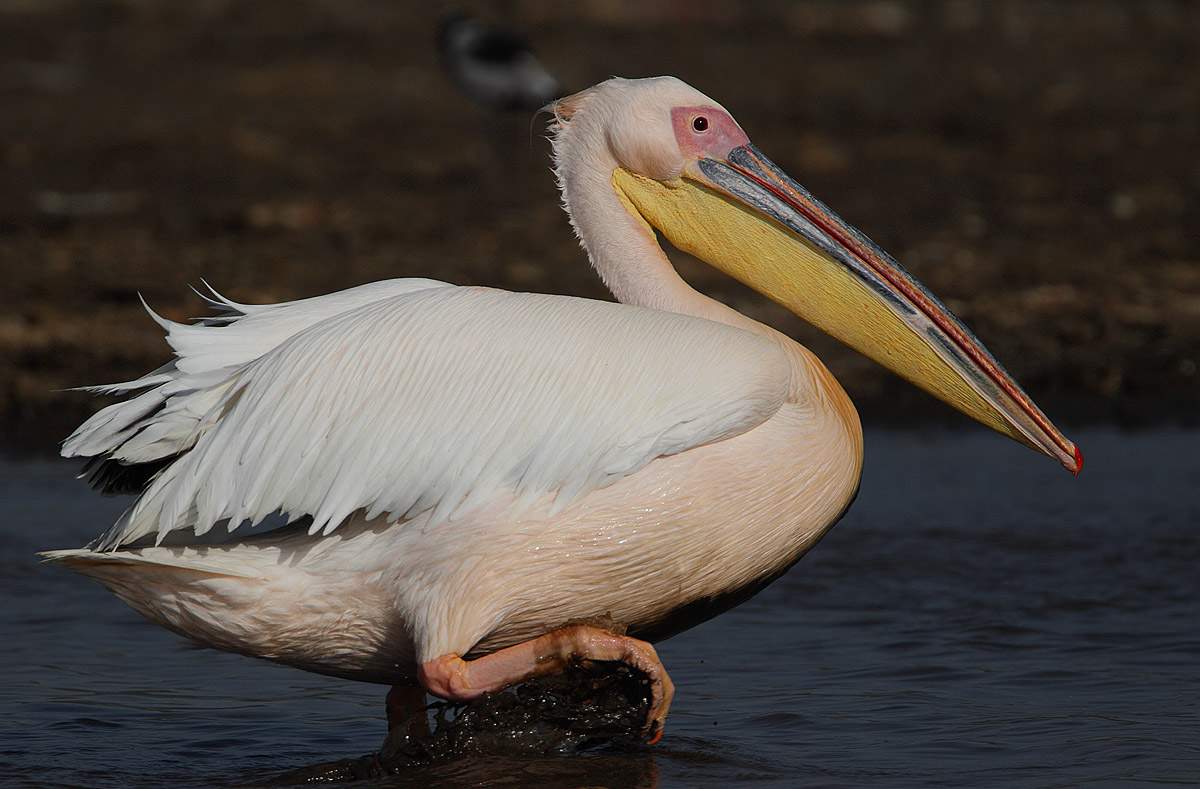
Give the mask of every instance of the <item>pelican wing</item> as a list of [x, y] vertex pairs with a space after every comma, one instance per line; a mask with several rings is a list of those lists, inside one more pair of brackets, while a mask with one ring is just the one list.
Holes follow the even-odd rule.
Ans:
[[146, 468], [151, 471], [139, 499], [96, 545], [107, 549], [186, 527], [201, 534], [220, 522], [232, 529], [280, 511], [290, 519], [312, 517], [310, 531], [328, 533], [354, 511], [396, 522], [428, 512], [429, 526], [506, 497], [517, 507], [551, 494], [556, 509], [641, 468], [653, 459], [740, 434], [770, 418], [785, 400], [790, 372], [781, 348], [769, 338], [701, 319], [617, 304], [566, 297], [451, 286], [427, 280], [393, 280], [305, 301], [256, 307], [214, 300], [233, 314], [192, 326], [162, 321], [178, 357], [174, 363], [111, 391], [150, 388], [147, 392], [98, 413], [64, 443], [63, 455], [92, 457], [108, 467]]

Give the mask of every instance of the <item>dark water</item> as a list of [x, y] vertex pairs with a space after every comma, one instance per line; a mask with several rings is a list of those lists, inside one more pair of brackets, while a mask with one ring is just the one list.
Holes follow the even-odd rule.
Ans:
[[[1092, 431], [1077, 435], [1088, 465], [1078, 480], [1025, 450], [983, 433], [916, 435], [870, 431], [863, 493], [847, 518], [789, 574], [747, 605], [662, 645], [660, 651], [679, 689], [663, 744], [630, 752], [535, 760], [475, 758], [422, 770], [393, 782], [401, 786], [812, 786], [1164, 784], [1200, 782], [1200, 434], [1192, 432], [1119, 433]], [[383, 738], [383, 688], [316, 676], [197, 648], [143, 621], [92, 582], [33, 562], [34, 549], [76, 546], [108, 525], [121, 504], [86, 492], [66, 464], [0, 464], [0, 594], [0, 780], [22, 785], [126, 786], [259, 784], [288, 769], [374, 751]]]

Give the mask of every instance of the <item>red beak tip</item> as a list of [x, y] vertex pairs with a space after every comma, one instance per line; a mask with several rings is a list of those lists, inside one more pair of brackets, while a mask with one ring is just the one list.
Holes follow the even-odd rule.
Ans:
[[1084, 460], [1081, 452], [1078, 446], [1074, 446], [1075, 467], [1072, 473], [1077, 477], [1082, 470], [1084, 464]]

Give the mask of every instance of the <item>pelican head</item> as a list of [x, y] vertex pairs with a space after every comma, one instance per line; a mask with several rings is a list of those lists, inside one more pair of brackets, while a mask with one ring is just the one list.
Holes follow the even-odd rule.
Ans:
[[[589, 245], [578, 215], [591, 209], [581, 198], [597, 194], [600, 179], [645, 232], [655, 229], [676, 246], [750, 286], [792, 312], [981, 423], [1055, 459], [1075, 474], [1082, 468], [1081, 452], [1058, 430], [968, 328], [888, 254], [808, 192], [754, 146], [735, 119], [721, 105], [676, 78], [664, 77], [638, 80], [612, 79], [550, 105], [558, 124], [554, 142], [558, 178], [574, 224], [595, 262], [597, 251]], [[638, 272], [601, 270], [607, 283]], [[566, 155], [585, 149], [590, 156]]]

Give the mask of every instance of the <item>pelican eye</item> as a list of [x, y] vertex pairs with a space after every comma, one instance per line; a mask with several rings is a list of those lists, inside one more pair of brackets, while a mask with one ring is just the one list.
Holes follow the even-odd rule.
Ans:
[[709, 122], [706, 116], [698, 116], [693, 119], [692, 124], [694, 131], [701, 133], [707, 131], [709, 127]]

